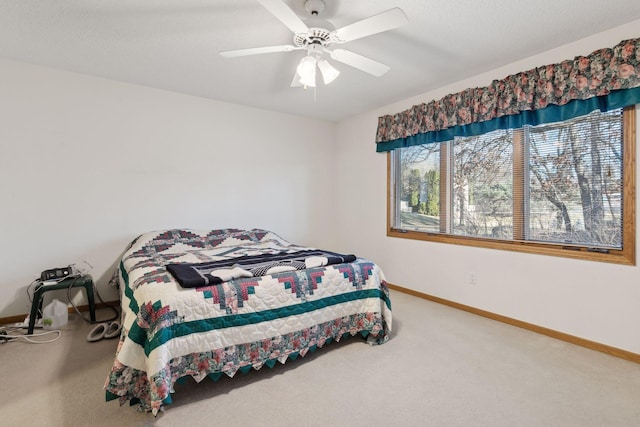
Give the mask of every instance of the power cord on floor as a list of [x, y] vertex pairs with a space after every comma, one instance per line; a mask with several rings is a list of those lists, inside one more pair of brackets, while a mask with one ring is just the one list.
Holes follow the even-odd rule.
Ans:
[[[17, 334], [7, 333], [7, 331], [15, 333], [16, 328], [6, 327], [0, 327], [0, 343], [2, 344], [16, 340], [23, 340], [30, 343], [39, 344], [50, 343], [56, 341], [61, 338], [62, 332], [59, 330], [50, 330], [45, 332], [29, 334]], [[57, 335], [53, 338], [45, 340], [35, 340], [31, 337], [41, 337], [46, 336], [51, 334], [55, 334]]]

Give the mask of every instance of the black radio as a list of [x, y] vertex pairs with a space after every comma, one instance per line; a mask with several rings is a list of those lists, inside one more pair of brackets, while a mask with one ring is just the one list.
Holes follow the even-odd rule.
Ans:
[[72, 268], [71, 266], [68, 267], [56, 268], [43, 271], [41, 274], [41, 281], [55, 280], [62, 279], [73, 275]]

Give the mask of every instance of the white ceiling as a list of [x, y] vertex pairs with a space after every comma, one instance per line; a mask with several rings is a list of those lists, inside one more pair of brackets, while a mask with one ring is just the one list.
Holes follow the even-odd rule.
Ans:
[[[338, 28], [394, 7], [402, 8], [410, 20], [406, 26], [351, 42], [340, 46], [389, 65], [392, 69], [382, 77], [374, 77], [340, 63], [331, 62], [342, 74], [329, 86], [319, 85], [316, 91], [290, 87], [295, 68], [304, 51], [276, 53], [230, 59], [219, 56], [219, 51], [292, 43], [292, 32], [255, 0], [0, 0], [0, 57], [207, 98], [329, 120], [338, 120], [422, 93], [640, 18], [640, 0], [326, 0], [326, 8], [321, 17], [330, 21]], [[285, 0], [303, 20], [308, 17], [303, 0]]]

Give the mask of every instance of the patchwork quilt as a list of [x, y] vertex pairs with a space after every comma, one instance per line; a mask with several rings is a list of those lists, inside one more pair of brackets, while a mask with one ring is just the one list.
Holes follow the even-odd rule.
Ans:
[[[140, 403], [141, 409], [157, 413], [163, 405], [171, 402], [170, 394], [176, 381], [189, 375], [199, 382], [207, 377], [217, 380], [223, 374], [232, 377], [237, 373], [285, 362], [347, 336], [363, 335], [371, 346], [388, 341], [392, 325], [391, 304], [383, 273], [377, 265], [365, 259], [294, 245], [274, 233], [261, 229], [245, 230], [234, 229], [206, 230], [173, 229], [143, 234], [134, 240], [121, 259], [118, 276], [121, 294], [123, 327], [114, 363], [105, 383], [107, 400], [118, 399], [122, 402]], [[168, 267], [213, 265], [218, 279], [189, 287], [182, 286]], [[240, 268], [244, 274], [227, 274], [226, 269]], [[282, 266], [283, 260], [293, 260], [294, 266]], [[304, 253], [313, 253], [312, 257], [299, 258]]]

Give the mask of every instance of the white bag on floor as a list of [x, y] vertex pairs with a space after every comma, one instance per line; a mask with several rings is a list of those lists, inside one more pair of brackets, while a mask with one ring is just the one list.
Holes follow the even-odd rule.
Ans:
[[68, 312], [67, 305], [60, 301], [55, 299], [43, 309], [43, 316], [42, 320], [44, 329], [54, 330], [60, 328], [68, 322]]

